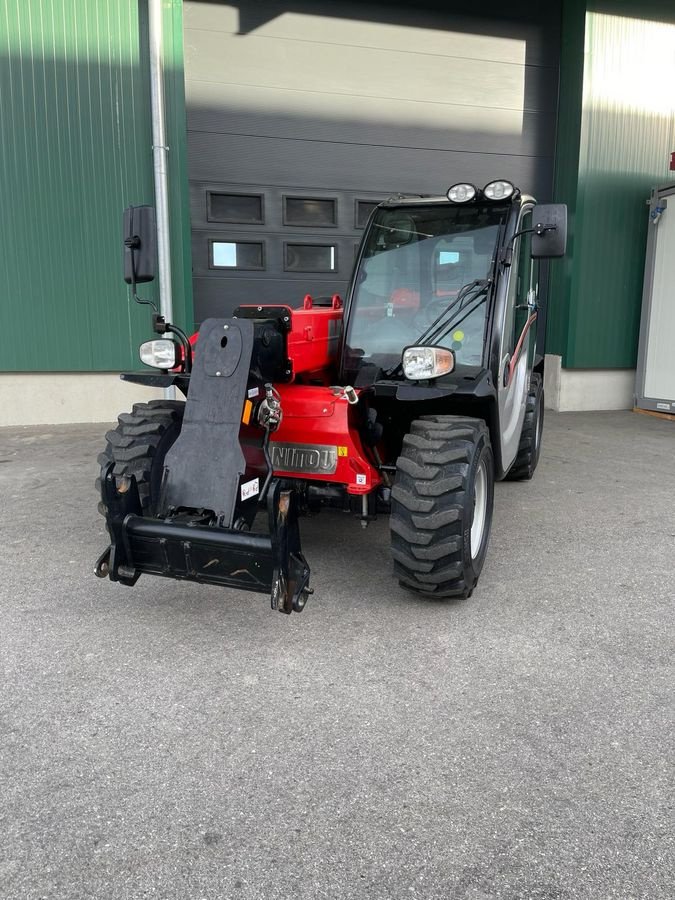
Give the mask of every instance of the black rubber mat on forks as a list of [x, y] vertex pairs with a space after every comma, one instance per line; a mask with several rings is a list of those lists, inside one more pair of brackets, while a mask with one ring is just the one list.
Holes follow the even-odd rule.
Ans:
[[204, 321], [199, 332], [181, 433], [166, 455], [162, 503], [165, 512], [182, 507], [210, 510], [223, 519], [223, 526], [231, 527], [241, 477], [247, 465], [238, 439], [253, 347], [254, 324], [244, 319], [209, 319]]

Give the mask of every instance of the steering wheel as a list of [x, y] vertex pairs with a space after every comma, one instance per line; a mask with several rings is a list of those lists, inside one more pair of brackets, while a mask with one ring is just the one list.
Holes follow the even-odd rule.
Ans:
[[422, 329], [430, 326], [441, 314], [445, 310], [456, 300], [456, 294], [455, 296], [439, 298], [439, 297], [434, 298], [421, 307], [415, 318], [415, 325]]

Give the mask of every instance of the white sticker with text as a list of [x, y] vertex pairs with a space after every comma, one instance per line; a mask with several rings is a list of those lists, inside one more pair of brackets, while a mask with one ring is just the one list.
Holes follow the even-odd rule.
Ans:
[[248, 389], [247, 394], [248, 398], [251, 399], [256, 398], [259, 394], [259, 387], [256, 387]]
[[243, 501], [259, 494], [259, 479], [256, 478], [241, 485], [241, 500]]
[[356, 481], [357, 485], [366, 485], [367, 482], [365, 474], [357, 474], [356, 477]]

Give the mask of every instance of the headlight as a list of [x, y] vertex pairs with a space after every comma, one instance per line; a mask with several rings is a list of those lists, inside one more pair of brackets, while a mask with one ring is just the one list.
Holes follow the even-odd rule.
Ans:
[[514, 193], [515, 189], [513, 184], [504, 180], [496, 180], [489, 183], [483, 188], [483, 193], [486, 198], [490, 200], [499, 200], [506, 199]]
[[455, 364], [454, 354], [451, 350], [441, 347], [409, 347], [404, 350], [402, 358], [402, 366], [405, 377], [411, 380], [419, 380], [432, 379], [452, 372]]
[[176, 345], [172, 340], [166, 339], [158, 339], [145, 342], [139, 347], [139, 355], [142, 362], [146, 365], [162, 369], [170, 369], [176, 367]]
[[477, 192], [475, 187], [468, 183], [459, 183], [450, 187], [447, 192], [447, 197], [451, 202], [460, 203], [468, 202], [475, 198]]

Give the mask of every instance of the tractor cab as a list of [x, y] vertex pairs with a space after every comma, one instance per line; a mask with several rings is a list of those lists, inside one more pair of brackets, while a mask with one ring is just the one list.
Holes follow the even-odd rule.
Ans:
[[456, 366], [485, 366], [485, 340], [498, 250], [513, 209], [511, 202], [493, 203], [451, 204], [445, 197], [424, 200], [389, 201], [379, 207], [370, 222], [360, 251], [347, 306], [344, 358], [345, 373], [357, 380], [361, 372], [392, 371], [397, 369], [404, 347], [430, 343], [453, 351]]
[[[394, 450], [420, 412], [431, 414], [444, 410], [450, 397], [455, 412], [482, 418], [490, 429], [497, 477], [504, 477], [515, 462], [524, 421], [529, 384], [543, 375], [543, 347], [537, 347], [537, 321], [540, 305], [540, 258], [564, 254], [566, 220], [565, 207], [541, 205], [509, 182], [498, 179], [480, 190], [467, 183], [456, 184], [442, 197], [395, 197], [379, 205], [370, 218], [360, 249], [346, 303], [340, 378], [374, 393], [374, 405], [392, 420], [387, 430]], [[409, 401], [405, 405], [388, 403], [386, 398]]]

